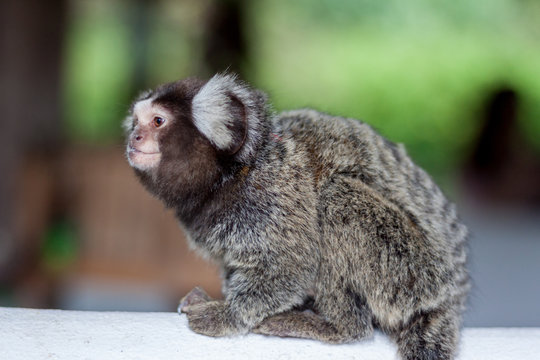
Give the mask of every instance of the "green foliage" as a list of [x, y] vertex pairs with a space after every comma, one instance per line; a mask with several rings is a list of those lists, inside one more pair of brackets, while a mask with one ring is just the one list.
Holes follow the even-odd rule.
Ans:
[[117, 138], [120, 134], [120, 126], [121, 120], [125, 115], [129, 104], [130, 90], [130, 78], [132, 74], [129, 43], [129, 34], [126, 27], [118, 18], [118, 14], [91, 9], [86, 11], [84, 16], [76, 17], [70, 28], [66, 42], [65, 87], [65, 114], [69, 134], [75, 139], [85, 141], [96, 141], [101, 142]]
[[[189, 75], [194, 58], [190, 56], [190, 47], [186, 37], [182, 34], [174, 16], [166, 13], [166, 9], [159, 13], [159, 7], [148, 5], [143, 8], [138, 8], [131, 2], [97, 0], [92, 2], [79, 2], [73, 15], [66, 42], [65, 85], [65, 114], [69, 134], [74, 141], [93, 142], [116, 142], [121, 135], [121, 123], [134, 96], [146, 89], [141, 87], [152, 86]], [[141, 16], [147, 17], [141, 22]]]
[[65, 220], [53, 223], [46, 233], [42, 251], [44, 265], [47, 270], [54, 272], [62, 270], [73, 262], [77, 257], [78, 247], [76, 233], [73, 225]]
[[[520, 101], [520, 126], [528, 141], [540, 151], [540, 4], [537, 0], [456, 0], [451, 2], [440, 0], [260, 0], [248, 3], [247, 32], [251, 54], [248, 76], [256, 85], [269, 90], [273, 101], [278, 109], [308, 106], [339, 115], [360, 118], [377, 128], [392, 140], [405, 143], [413, 157], [441, 181], [453, 174], [472, 146], [481, 125], [483, 107], [488, 96], [499, 87], [508, 86], [516, 90]], [[93, 2], [83, 2], [68, 32], [66, 52], [66, 117], [72, 139], [88, 141], [117, 141], [120, 135], [120, 123], [134, 94], [142, 84], [133, 84], [140, 70], [135, 68], [135, 57], [140, 55], [141, 42], [133, 22], [142, 12], [134, 13], [133, 2], [97, 0]], [[146, 12], [151, 18], [145, 35], [148, 39], [142, 73], [149, 86], [195, 74], [201, 67], [201, 46], [193, 39], [202, 39], [201, 4], [166, 1]]]
[[516, 16], [522, 9], [513, 2], [504, 0], [472, 2], [411, 1], [406, 3], [400, 2], [302, 0], [290, 5], [284, 1], [266, 1], [253, 8], [253, 12], [265, 14], [264, 21], [255, 23], [257, 40], [254, 52], [256, 59], [253, 74], [259, 84], [271, 91], [277, 109], [308, 106], [340, 115], [360, 118], [371, 124], [392, 140], [405, 143], [411, 155], [442, 182], [451, 176], [470, 148], [481, 125], [483, 105], [490, 92], [502, 86], [512, 86], [522, 98], [521, 126], [540, 149], [540, 93], [540, 49], [529, 34], [535, 25], [527, 21], [519, 23]]
[[149, 35], [149, 46], [147, 66], [148, 66], [148, 82], [155, 85], [180, 79], [184, 77], [194, 75], [190, 72], [193, 65], [193, 57], [188, 40], [179, 30], [177, 26], [170, 22], [161, 22], [151, 27]]

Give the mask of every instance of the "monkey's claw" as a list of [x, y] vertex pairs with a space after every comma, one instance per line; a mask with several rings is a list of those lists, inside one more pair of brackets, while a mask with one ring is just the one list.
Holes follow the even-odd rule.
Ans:
[[204, 303], [209, 301], [213, 299], [200, 287], [196, 287], [192, 290], [185, 296], [181, 299], [177, 309], [178, 313], [186, 313], [189, 306], [196, 304]]

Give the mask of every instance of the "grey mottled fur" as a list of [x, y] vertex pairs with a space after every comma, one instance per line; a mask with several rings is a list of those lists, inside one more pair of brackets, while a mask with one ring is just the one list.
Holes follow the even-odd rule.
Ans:
[[[137, 173], [150, 191], [174, 208], [189, 237], [191, 245], [221, 266], [225, 301], [212, 300], [198, 292], [190, 299], [184, 300], [182, 311], [187, 313], [190, 326], [196, 332], [212, 336], [226, 336], [254, 331], [262, 334], [311, 338], [332, 343], [348, 342], [371, 336], [375, 327], [381, 329], [397, 342], [402, 359], [453, 359], [458, 342], [460, 323], [469, 283], [465, 265], [467, 229], [459, 220], [455, 208], [426, 173], [412, 162], [402, 146], [387, 141], [366, 124], [356, 120], [332, 116], [312, 110], [295, 110], [276, 115], [268, 109], [264, 95], [228, 75], [219, 75], [212, 80], [222, 82], [221, 86], [213, 86], [222, 98], [226, 93], [245, 105], [240, 111], [227, 113], [227, 107], [221, 103], [223, 121], [257, 121], [243, 140], [250, 150], [227, 155], [210, 149], [221, 142], [208, 138], [213, 134], [205, 134], [204, 151], [189, 155], [186, 161], [199, 162], [202, 156], [215, 156], [216, 162], [205, 161], [200, 189], [191, 183], [187, 190], [183, 190], [182, 181], [200, 181], [198, 176], [162, 180], [173, 167], [165, 157], [157, 170]], [[188, 104], [204, 83], [189, 91], [190, 82], [179, 82], [157, 90], [153, 96], [158, 103], [169, 91], [189, 95], [175, 97]], [[182, 121], [193, 121], [187, 105], [188, 113]], [[204, 121], [204, 114], [197, 114], [197, 122]], [[212, 98], [211, 90], [204, 94]]]

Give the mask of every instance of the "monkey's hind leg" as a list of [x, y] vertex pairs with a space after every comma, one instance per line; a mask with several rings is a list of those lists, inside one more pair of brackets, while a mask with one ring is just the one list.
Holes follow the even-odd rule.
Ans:
[[258, 334], [283, 337], [292, 337], [297, 338], [312, 339], [330, 343], [341, 343], [353, 340], [340, 335], [334, 326], [325, 320], [320, 316], [309, 310], [303, 311], [297, 311], [293, 310], [268, 317], [251, 331]]
[[266, 335], [312, 339], [335, 344], [348, 342], [372, 336], [373, 330], [371, 311], [359, 299], [348, 292], [343, 292], [337, 288], [332, 288], [316, 296], [314, 307], [318, 313], [309, 310], [301, 311], [293, 310], [271, 316], [254, 328], [253, 332]]
[[329, 325], [322, 318], [310, 311], [297, 311], [293, 310], [271, 316], [264, 320], [252, 330], [254, 333], [274, 336], [303, 338], [314, 339], [319, 337], [319, 333], [330, 331]]

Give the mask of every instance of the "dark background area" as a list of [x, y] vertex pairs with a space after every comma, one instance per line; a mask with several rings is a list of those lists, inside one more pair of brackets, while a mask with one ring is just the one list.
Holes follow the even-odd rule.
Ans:
[[428, 1], [320, 0], [200, 0], [95, 0], [3, 0], [0, 9], [0, 306], [101, 310], [173, 311], [179, 298], [197, 284], [218, 297], [220, 292], [217, 270], [188, 249], [183, 234], [171, 215], [138, 184], [124, 157], [121, 123], [134, 96], [151, 86], [189, 76], [207, 77], [224, 70], [237, 72], [250, 83], [267, 91], [277, 110], [307, 107], [364, 120], [393, 141], [404, 143], [414, 160], [428, 171], [461, 209], [462, 216], [472, 229], [470, 265], [474, 286], [465, 323], [469, 326], [540, 326], [540, 155], [540, 2], [533, 0]]

